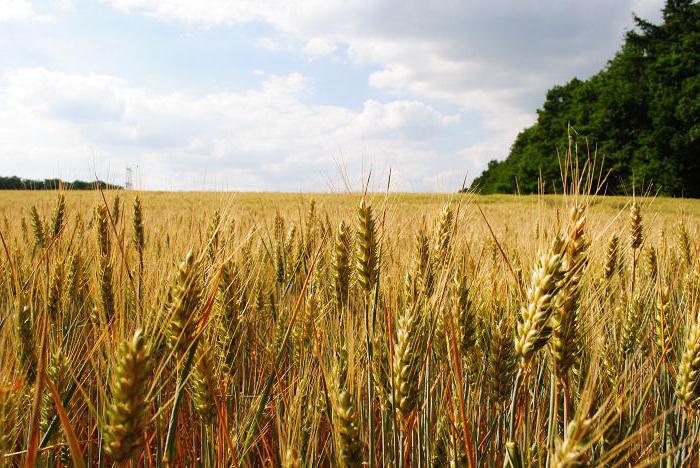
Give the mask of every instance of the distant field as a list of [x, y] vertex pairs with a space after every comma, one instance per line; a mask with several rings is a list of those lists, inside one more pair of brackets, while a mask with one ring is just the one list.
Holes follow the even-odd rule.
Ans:
[[[359, 466], [372, 458], [376, 466], [502, 465], [506, 456], [522, 459], [522, 465], [566, 466], [570, 458], [593, 464], [638, 463], [667, 453], [671, 464], [680, 464], [697, 449], [700, 373], [698, 244], [700, 201], [662, 198], [588, 197], [373, 193], [360, 206], [360, 194], [207, 193], [103, 192], [5, 192], [0, 194], [0, 462], [18, 463], [37, 448], [40, 465], [65, 464], [68, 459], [143, 464], [167, 457], [182, 465], [303, 466]], [[61, 401], [59, 409], [41, 375], [43, 366]], [[33, 434], [40, 438], [37, 446], [27, 445]]]
[[[206, 218], [210, 211], [216, 209], [233, 214], [238, 210], [245, 214], [254, 214], [262, 220], [274, 219], [275, 210], [279, 210], [292, 219], [302, 217], [313, 199], [332, 219], [353, 214], [360, 196], [356, 194], [298, 193], [259, 193], [179, 192], [107, 192], [105, 194], [109, 202], [117, 195], [127, 202], [138, 194], [149, 209], [156, 211], [155, 220], [164, 214], [190, 215], [194, 221], [201, 217]], [[388, 211], [396, 219], [435, 214], [448, 202], [464, 205], [471, 216], [475, 205], [480, 205], [489, 216], [497, 220], [504, 216], [510, 221], [519, 218], [532, 221], [539, 216], [550, 214], [561, 207], [561, 197], [554, 195], [541, 196], [451, 194], [391, 193], [387, 196], [381, 192], [368, 195], [373, 204], [384, 206], [385, 200]], [[700, 217], [700, 200], [659, 197], [655, 198], [638, 198], [648, 214], [661, 220], [662, 224], [684, 218], [696, 222]], [[57, 192], [43, 191], [0, 191], [0, 213], [13, 218], [20, 212], [26, 216], [32, 205], [48, 210], [53, 208]], [[617, 214], [628, 207], [632, 197], [590, 197], [591, 213], [605, 217]], [[90, 211], [102, 198], [97, 191], [65, 192], [68, 205], [83, 214]]]
[[[212, 212], [218, 209], [224, 217], [239, 227], [254, 228], [261, 232], [270, 231], [277, 211], [290, 223], [302, 224], [311, 200], [315, 201], [324, 221], [327, 216], [334, 228], [341, 219], [352, 222], [360, 195], [346, 194], [168, 192], [143, 192], [139, 194], [148, 213], [149, 221], [156, 232], [170, 232], [188, 240], [192, 235], [199, 241], [205, 236]], [[488, 234], [486, 225], [476, 207], [480, 206], [494, 229], [502, 236], [513, 236], [520, 242], [529, 243], [531, 232], [538, 222], [543, 226], [554, 224], [563, 217], [561, 196], [476, 195], [404, 193], [374, 193], [367, 196], [376, 210], [386, 210], [385, 229], [411, 241], [424, 216], [428, 225], [434, 224], [446, 202], [461, 207], [459, 232], [481, 238]], [[664, 230], [673, 229], [679, 221], [684, 221], [693, 228], [700, 223], [700, 199], [638, 198], [648, 220], [650, 235], [657, 236]], [[624, 229], [631, 197], [589, 197], [589, 224], [600, 237], [614, 230]], [[33, 205], [48, 215], [54, 207], [56, 192], [0, 191], [0, 215], [12, 220], [23, 217], [29, 223], [29, 210]], [[103, 200], [98, 192], [65, 192], [69, 213], [89, 217], [94, 207]], [[109, 204], [117, 194], [127, 204], [126, 210], [137, 192], [104, 192]], [[184, 245], [182, 251], [190, 246]]]

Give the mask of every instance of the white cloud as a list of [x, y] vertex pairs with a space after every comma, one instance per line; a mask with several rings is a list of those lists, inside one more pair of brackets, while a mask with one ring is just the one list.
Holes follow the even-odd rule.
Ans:
[[337, 44], [331, 40], [321, 37], [310, 39], [306, 44], [303, 49], [303, 53], [311, 57], [320, 57], [332, 54], [334, 52], [337, 50]]
[[8, 21], [13, 21], [26, 19], [31, 17], [33, 13], [31, 2], [28, 0], [4, 0], [0, 8], [0, 23]]
[[[192, 92], [185, 89], [171, 93], [135, 86], [133, 79], [95, 73], [70, 74], [38, 68], [13, 70], [0, 84], [0, 158], [3, 170], [31, 177], [42, 170], [48, 175], [90, 177], [90, 170], [120, 174], [125, 164], [140, 164], [145, 183], [152, 188], [191, 188], [201, 183], [204, 172], [209, 180], [228, 181], [230, 188], [316, 189], [338, 171], [332, 158], [341, 156], [351, 172], [360, 173], [363, 162], [381, 169], [393, 168], [397, 186], [406, 189], [454, 189], [466, 170], [475, 177], [490, 159], [504, 157], [518, 131], [533, 122], [545, 90], [574, 76], [585, 77], [601, 68], [619, 46], [625, 29], [632, 28], [632, 12], [657, 21], [663, 0], [521, 0], [463, 0], [436, 2], [420, 0], [381, 0], [354, 2], [335, 0], [299, 0], [291, 3], [272, 0], [101, 0], [118, 10], [201, 27], [258, 22], [269, 26], [254, 46], [271, 51], [296, 50], [310, 59], [331, 56], [344, 66], [360, 65], [373, 71], [365, 78], [374, 91], [374, 99], [362, 99], [355, 109], [310, 103], [319, 76], [314, 76], [313, 64], [304, 63], [310, 78], [294, 73], [270, 75], [263, 70], [251, 71], [261, 82], [260, 86], [242, 91]], [[61, 19], [55, 12], [80, 11], [71, 0], [50, 0], [35, 12], [29, 0], [1, 0], [0, 21]]]
[[289, 48], [284, 44], [279, 41], [269, 37], [261, 37], [256, 40], [255, 45], [260, 48], [273, 51], [280, 51]]
[[465, 148], [463, 154], [467, 164], [485, 166], [485, 158], [502, 158], [518, 132], [534, 121], [536, 108], [542, 103], [545, 91], [554, 84], [561, 84], [574, 76], [586, 77], [600, 69], [619, 47], [625, 30], [633, 27], [632, 11], [658, 21], [663, 0], [589, 0], [585, 2], [574, 0], [465, 0], [434, 2], [419, 0], [379, 0], [367, 2], [349, 2], [342, 0], [300, 0], [293, 2], [242, 0], [231, 2], [224, 0], [105, 0], [124, 11], [145, 13], [167, 20], [208, 25], [263, 21], [281, 33], [297, 39], [304, 45], [302, 51], [309, 56], [321, 56], [335, 52], [343, 45], [351, 61], [378, 68], [367, 78], [370, 85], [387, 94], [456, 105], [462, 112], [479, 114], [482, 131], [479, 145]]
[[51, 0], [51, 5], [58, 11], [63, 13], [74, 12], [76, 8], [73, 0]]
[[657, 22], [661, 20], [661, 13], [660, 2], [657, 0], [633, 0], [632, 5], [632, 10], [636, 15], [654, 22]]
[[232, 24], [260, 19], [264, 19], [263, 15], [266, 9], [277, 8], [282, 8], [282, 5], [276, 5], [272, 2], [264, 0], [257, 2], [253, 0], [245, 0], [233, 2], [226, 0], [201, 0], [196, 2], [185, 0], [104, 0], [114, 7], [122, 11], [143, 13], [168, 20], [173, 20], [210, 25], [227, 23]]
[[212, 182], [220, 189], [327, 190], [326, 181], [340, 175], [333, 156], [339, 157], [359, 183], [362, 168], [393, 169], [395, 188], [422, 190], [437, 188], [425, 175], [455, 165], [458, 155], [439, 154], [431, 149], [431, 142], [459, 123], [459, 115], [445, 115], [419, 101], [394, 101], [383, 103], [369, 99], [358, 112], [342, 107], [310, 104], [305, 97], [310, 89], [305, 77], [297, 73], [281, 76], [267, 75], [259, 87], [239, 92], [220, 92], [197, 95], [190, 93], [162, 93], [134, 86], [117, 77], [97, 74], [75, 75], [38, 68], [14, 70], [0, 84], [0, 158], [4, 172], [30, 177], [91, 178], [95, 171], [102, 177], [112, 174], [118, 183], [126, 165], [138, 166], [146, 188], [213, 189]]
[[21, 69], [13, 73], [8, 82], [6, 94], [9, 105], [24, 108], [38, 114], [43, 114], [70, 122], [97, 122], [121, 119], [125, 111], [123, 97], [119, 96], [121, 81], [114, 77], [92, 74], [84, 76], [74, 76], [58, 73], [52, 73], [42, 69]]
[[364, 103], [363, 111], [358, 118], [365, 135], [393, 133], [398, 134], [407, 139], [415, 138], [420, 139], [426, 138], [432, 132], [451, 124], [458, 123], [460, 119], [460, 115], [443, 115], [430, 106], [418, 101], [396, 101], [385, 104], [373, 100], [369, 100]]

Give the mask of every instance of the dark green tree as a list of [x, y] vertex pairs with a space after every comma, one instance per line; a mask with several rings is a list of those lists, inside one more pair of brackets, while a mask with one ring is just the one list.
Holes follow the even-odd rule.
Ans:
[[622, 48], [603, 70], [584, 82], [576, 78], [548, 91], [544, 104], [537, 112], [537, 122], [518, 135], [506, 160], [490, 162], [487, 169], [473, 182], [472, 187], [486, 193], [511, 192], [533, 193], [537, 191], [540, 176], [546, 191], [555, 191], [560, 183], [560, 157], [566, 153], [569, 125], [580, 136], [584, 136], [605, 158], [604, 170], [609, 172], [605, 189], [607, 193], [624, 193], [654, 184], [654, 188], [668, 195], [700, 197], [700, 4], [690, 0], [668, 0], [663, 10], [663, 21], [658, 26], [635, 16], [636, 29], [628, 32]]
[[16, 176], [8, 177], [4, 177], [0, 176], [0, 190], [54, 190], [59, 189], [82, 190], [91, 190], [99, 188], [105, 190], [115, 190], [122, 189], [121, 186], [110, 184], [99, 180], [91, 182], [77, 180], [73, 182], [66, 182], [59, 179], [51, 179], [37, 180], [23, 179]]

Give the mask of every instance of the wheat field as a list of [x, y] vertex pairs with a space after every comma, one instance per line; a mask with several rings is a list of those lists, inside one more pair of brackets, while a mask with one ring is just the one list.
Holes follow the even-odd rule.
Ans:
[[698, 247], [699, 201], [648, 197], [437, 195], [399, 194], [253, 194], [47, 191], [0, 193], [0, 466], [388, 466], [697, 466], [699, 457], [700, 349]]

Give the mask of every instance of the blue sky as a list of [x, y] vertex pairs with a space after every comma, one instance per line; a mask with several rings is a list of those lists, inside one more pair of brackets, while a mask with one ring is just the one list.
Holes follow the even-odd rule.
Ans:
[[0, 174], [37, 178], [90, 179], [96, 176], [122, 184], [126, 167], [134, 168], [140, 189], [342, 191], [344, 173], [355, 190], [371, 168], [377, 188], [384, 186], [389, 169], [395, 191], [455, 191], [464, 177], [475, 178], [491, 159], [503, 159], [517, 133], [532, 122], [547, 89], [577, 76], [585, 79], [606, 64], [632, 25], [632, 12], [658, 22], [663, 0], [446, 0], [433, 2], [422, 0], [299, 0], [292, 2], [263, 0], [0, 0]]

